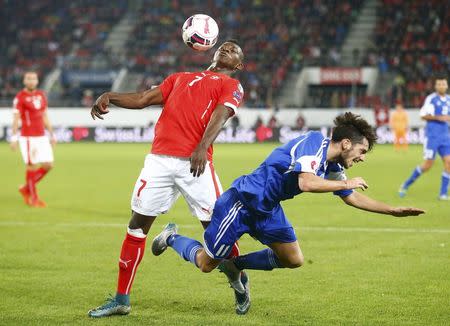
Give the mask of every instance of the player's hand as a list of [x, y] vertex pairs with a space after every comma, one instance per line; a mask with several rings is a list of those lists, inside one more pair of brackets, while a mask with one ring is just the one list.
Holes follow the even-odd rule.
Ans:
[[198, 177], [202, 174], [204, 173], [207, 161], [207, 150], [202, 148], [197, 147], [192, 154], [190, 158], [191, 167], [190, 171], [193, 175], [194, 177]]
[[52, 147], [55, 147], [57, 142], [57, 141], [56, 137], [52, 134], [51, 136], [50, 134], [50, 142]]
[[109, 102], [109, 98], [107, 93], [105, 93], [98, 97], [91, 109], [91, 117], [95, 120], [96, 117], [103, 120], [102, 114], [103, 115], [109, 113], [109, 108], [108, 110]]
[[421, 209], [412, 207], [395, 207], [391, 210], [390, 215], [397, 217], [417, 216], [425, 213], [425, 211]]
[[360, 177], [356, 177], [348, 180], [346, 180], [346, 185], [348, 190], [353, 189], [362, 189], [363, 191], [368, 188], [368, 185], [364, 179]]
[[18, 141], [11, 141], [10, 143], [10, 147], [12, 151], [16, 151], [18, 146]]

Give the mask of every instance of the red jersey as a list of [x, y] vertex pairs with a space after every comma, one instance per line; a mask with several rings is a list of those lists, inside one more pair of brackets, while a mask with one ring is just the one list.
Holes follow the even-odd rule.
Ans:
[[23, 88], [16, 96], [13, 102], [14, 110], [19, 112], [22, 124], [21, 131], [21, 136], [41, 136], [45, 135], [45, 132], [43, 116], [47, 108], [47, 100], [44, 92], [40, 90], [35, 90], [31, 92]]
[[[230, 108], [235, 112], [243, 98], [243, 89], [239, 81], [223, 74], [210, 71], [175, 73], [166, 78], [159, 87], [163, 95], [164, 107], [155, 127], [155, 136], [151, 153], [181, 157], [190, 157], [192, 153], [201, 140], [212, 115], [217, 105], [221, 104]], [[208, 160], [212, 161], [213, 147], [208, 148]]]

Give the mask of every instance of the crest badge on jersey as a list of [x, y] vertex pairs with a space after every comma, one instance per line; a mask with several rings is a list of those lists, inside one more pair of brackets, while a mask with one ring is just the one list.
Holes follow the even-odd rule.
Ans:
[[240, 102], [242, 98], [242, 94], [240, 92], [236, 91], [233, 92], [233, 97], [239, 101]]

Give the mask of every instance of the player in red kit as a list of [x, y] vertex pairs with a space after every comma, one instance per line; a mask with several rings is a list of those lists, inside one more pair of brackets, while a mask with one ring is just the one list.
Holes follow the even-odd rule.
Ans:
[[[24, 199], [25, 203], [33, 207], [45, 207], [46, 205], [39, 197], [37, 193], [36, 184], [53, 168], [53, 152], [52, 147], [56, 142], [50, 122], [47, 113], [47, 101], [45, 93], [37, 88], [39, 82], [37, 72], [29, 71], [25, 73], [23, 81], [25, 88], [18, 93], [14, 99], [13, 103], [14, 107], [11, 142], [10, 145], [14, 152], [19, 144], [21, 153], [26, 166], [26, 183], [18, 188]], [[18, 135], [19, 121], [21, 122], [21, 129], [20, 136]], [[50, 140], [45, 133], [46, 128], [50, 135]]]
[[[215, 53], [210, 68], [201, 72], [181, 72], [170, 75], [159, 86], [143, 92], [126, 94], [110, 93], [102, 94], [91, 109], [91, 117], [103, 119], [102, 115], [109, 113], [108, 106], [110, 104], [129, 109], [142, 109], [151, 105], [163, 105], [162, 113], [155, 127], [155, 136], [151, 151], [147, 156], [142, 170], [135, 184], [131, 201], [132, 215], [119, 259], [119, 268], [118, 285], [115, 297], [110, 298], [104, 305], [89, 311], [90, 317], [100, 317], [129, 314], [130, 308], [129, 293], [139, 264], [143, 257], [147, 235], [153, 222], [158, 215], [166, 213], [181, 194], [185, 199], [193, 215], [197, 217], [205, 228], [209, 224], [215, 201], [222, 192], [222, 188], [212, 163], [213, 151], [212, 144], [226, 121], [235, 114], [243, 98], [243, 90], [238, 80], [231, 78], [231, 74], [243, 68], [243, 51], [233, 39], [222, 44]], [[242, 288], [242, 284], [248, 285], [248, 275], [231, 272], [225, 269], [221, 270], [226, 274], [231, 285], [240, 284], [241, 288], [235, 291], [237, 309], [242, 305], [249, 306], [248, 291]], [[238, 255], [237, 245], [233, 255]]]

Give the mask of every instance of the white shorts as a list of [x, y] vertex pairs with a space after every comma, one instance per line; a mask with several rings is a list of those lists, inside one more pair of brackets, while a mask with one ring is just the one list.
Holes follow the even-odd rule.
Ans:
[[54, 160], [52, 147], [49, 140], [48, 136], [20, 136], [19, 139], [20, 150], [25, 164], [35, 164], [49, 162], [53, 162]]
[[162, 155], [148, 154], [145, 160], [144, 166], [136, 182], [132, 195], [131, 206], [132, 210], [140, 214], [148, 216], [155, 216], [166, 213], [182, 193], [193, 215], [197, 217], [200, 221], [210, 221], [215, 202], [223, 190], [212, 163], [208, 162], [204, 173], [199, 177], [194, 177], [190, 171], [190, 162], [188, 158], [182, 158]]

